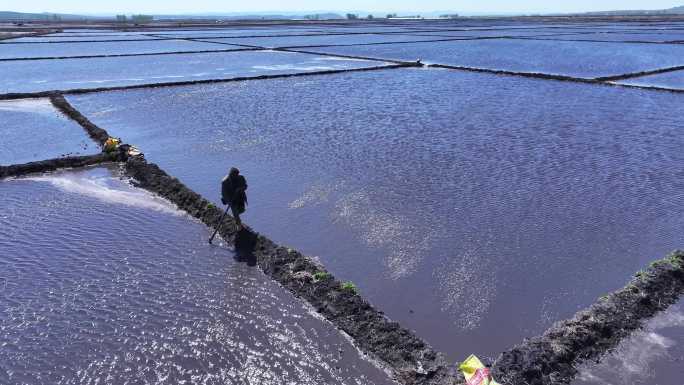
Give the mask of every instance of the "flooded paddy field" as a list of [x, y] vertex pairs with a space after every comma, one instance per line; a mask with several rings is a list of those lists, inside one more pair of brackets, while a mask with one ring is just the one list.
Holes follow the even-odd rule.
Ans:
[[680, 70], [653, 75], [640, 77], [620, 81], [616, 83], [623, 84], [651, 87], [659, 87], [673, 89], [684, 90], [684, 71]]
[[181, 40], [158, 40], [156, 41], [136, 41], [114, 42], [105, 41], [97, 42], [47, 43], [39, 44], [13, 43], [6, 43], [0, 47], [0, 59], [17, 58], [39, 58], [81, 56], [110, 55], [140, 54], [174, 52], [203, 51], [235, 48], [239, 50], [240, 46], [222, 47], [209, 43]]
[[682, 369], [684, 362], [684, 303], [680, 302], [665, 312], [660, 314], [649, 321], [644, 329], [636, 333], [630, 338], [622, 342], [608, 357], [598, 364], [586, 364], [580, 370], [580, 374], [572, 385], [627, 384], [654, 384], [665, 385], [678, 383], [676, 379], [681, 377]]
[[[636, 36], [655, 43], [684, 34], [684, 23], [560, 23], [456, 21], [361, 24], [159, 29], [137, 31], [73, 30], [0, 45], [0, 58], [82, 55], [150, 54], [141, 56], [0, 62], [0, 94], [64, 90], [69, 103], [92, 122], [141, 149], [147, 159], [220, 207], [220, 181], [230, 166], [238, 166], [249, 182], [249, 207], [243, 219], [260, 234], [318, 259], [337, 279], [354, 282], [363, 298], [456, 363], [474, 352], [486, 360], [594, 303], [598, 297], [622, 287], [636, 271], [684, 244], [684, 169], [680, 82], [684, 45], [632, 43]], [[388, 375], [361, 356], [342, 334], [256, 268], [235, 261], [229, 245], [207, 246], [210, 230], [175, 210], [170, 204], [120, 181], [116, 168], [97, 168], [0, 181], [0, 267], [0, 284], [9, 288], [0, 297], [0, 333], [9, 348], [0, 350], [0, 381], [70, 384], [129, 378], [132, 372], [153, 383], [170, 384], [186, 379], [192, 383], [389, 383]], [[598, 364], [582, 364], [575, 385], [608, 382], [619, 385], [643, 382], [678, 385], [682, 327], [681, 303], [658, 315]], [[47, 98], [0, 101], [3, 165], [98, 151], [77, 124], [58, 114]], [[398, 60], [417, 67], [221, 82], [230, 78], [364, 69]], [[255, 46], [252, 51], [164, 54], [181, 46], [223, 51], [241, 47], [235, 44]], [[574, 77], [575, 81], [473, 72], [480, 69]], [[620, 362], [631, 353], [641, 364], [638, 376]], [[168, 85], [193, 80], [216, 80], [214, 84]], [[86, 89], [129, 86], [141, 88], [91, 92]], [[415, 64], [422, 63], [465, 67], [451, 70]], [[290, 53], [288, 46], [321, 46]], [[608, 36], [609, 42], [573, 41]], [[52, 335], [60, 342], [39, 348]], [[628, 79], [592, 79], [627, 74]], [[611, 370], [620, 364], [626, 368], [618, 376]], [[122, 42], [87, 42], [92, 40], [131, 40]]]
[[[146, 156], [195, 190], [218, 203], [217, 183], [228, 164], [239, 164], [251, 182], [249, 222], [280, 242], [320, 257], [334, 273], [357, 283], [372, 302], [455, 358], [464, 349], [485, 353], [499, 351], [525, 336], [543, 331], [552, 321], [572, 315], [578, 308], [625, 282], [625, 278], [655, 257], [681, 245], [682, 203], [679, 163], [684, 160], [679, 150], [684, 141], [677, 133], [684, 120], [671, 112], [680, 102], [675, 97], [642, 91], [605, 88], [441, 70], [402, 70], [253, 82], [225, 85], [106, 93], [69, 97], [73, 105], [102, 127], [146, 149]], [[475, 297], [481, 307], [462, 312]]]
[[[61, 89], [90, 88], [135, 85], [150, 83], [164, 83], [265, 75], [282, 74], [336, 69], [359, 68], [381, 65], [377, 62], [285, 52], [247, 51], [236, 52], [162, 55], [155, 56], [73, 59], [67, 59], [56, 61], [35, 61], [28, 65], [23, 61], [0, 62], [0, 82], [0, 92], [32, 92]], [[216, 49], [225, 49], [229, 46], [215, 44]]]
[[0, 146], [0, 165], [18, 164], [70, 155], [94, 154], [100, 151], [94, 144], [78, 124], [61, 115], [52, 105], [48, 99], [32, 99], [0, 101], [0, 115], [2, 119], [0, 126], [0, 136], [2, 140], [2, 146]]
[[257, 269], [235, 261], [226, 245], [209, 246], [207, 228], [187, 218], [170, 204], [118, 179], [116, 169], [98, 168], [83, 171], [67, 172], [0, 182], [0, 256], [1, 275], [0, 314], [0, 382], [4, 384], [77, 384], [94, 383], [283, 384], [392, 384], [384, 373], [361, 358], [355, 348], [332, 326], [312, 315], [310, 310]]
[[623, 44], [592, 42], [557, 41], [551, 40], [490, 39], [486, 40], [474, 40], [403, 44], [395, 46], [379, 45], [367, 46], [308, 48], [312, 52], [339, 54], [403, 60], [415, 60], [420, 59], [425, 62], [470, 67], [521, 72], [533, 72], [589, 78], [616, 75], [684, 65], [684, 45]]

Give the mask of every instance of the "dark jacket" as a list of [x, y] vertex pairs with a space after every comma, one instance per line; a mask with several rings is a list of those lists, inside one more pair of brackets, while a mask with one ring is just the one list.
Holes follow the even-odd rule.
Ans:
[[230, 204], [232, 207], [239, 208], [243, 213], [247, 204], [246, 190], [248, 186], [245, 178], [241, 175], [237, 175], [236, 177], [232, 178], [229, 176], [224, 177], [222, 181], [222, 202], [225, 204]]

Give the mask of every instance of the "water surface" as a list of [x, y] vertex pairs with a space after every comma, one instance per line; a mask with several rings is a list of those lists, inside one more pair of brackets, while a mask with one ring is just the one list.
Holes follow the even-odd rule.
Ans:
[[227, 46], [221, 47], [208, 43], [183, 40], [159, 40], [157, 41], [142, 41], [63, 43], [25, 44], [18, 43], [12, 44], [0, 44], [0, 58], [26, 58], [57, 57], [132, 54], [197, 51], [225, 49], [239, 49], [239, 46]]
[[[294, 53], [266, 51], [230, 52], [129, 57], [51, 60], [29, 62], [0, 62], [0, 93], [17, 92], [28, 92], [82, 88], [91, 88], [213, 79], [221, 79], [245, 76], [251, 76], [366, 67], [381, 65], [382, 62], [334, 58], [322, 56]], [[209, 44], [213, 49], [223, 49], [217, 44]]]
[[49, 99], [27, 99], [11, 101], [0, 101], [0, 165], [5, 165], [25, 163], [69, 155], [82, 155], [98, 153], [100, 151], [98, 147], [87, 135], [83, 128], [75, 122], [64, 116], [50, 104]]
[[230, 166], [238, 166], [248, 178], [250, 204], [244, 220], [274, 240], [319, 257], [338, 278], [355, 282], [363, 295], [392, 318], [416, 332], [455, 361], [473, 353], [491, 357], [594, 302], [597, 297], [623, 286], [634, 272], [684, 244], [684, 178], [681, 128], [684, 124], [679, 95], [618, 88], [431, 69], [400, 69], [372, 72], [167, 89], [154, 89], [68, 97], [75, 106], [111, 133], [139, 146], [149, 159], [209, 199], [219, 203], [219, 182]]
[[649, 321], [644, 329], [636, 332], [629, 338], [621, 342], [615, 351], [606, 356], [597, 364], [586, 364], [581, 367], [579, 374], [573, 385], [635, 385], [639, 384], [660, 385], [674, 385], [682, 382], [682, 369], [684, 365], [684, 301], [680, 301], [665, 312], [658, 315]]
[[236, 261], [225, 245], [208, 246], [209, 229], [177, 211], [171, 204], [117, 180], [115, 171], [100, 168], [0, 181], [0, 328], [0, 384], [116, 384], [135, 383], [158, 384], [391, 384], [385, 374], [360, 357], [359, 353], [334, 327], [312, 315], [311, 311], [256, 268]]
[[651, 86], [674, 89], [684, 90], [684, 71], [680, 70], [653, 75], [634, 78], [619, 81], [616, 83], [644, 86]]
[[628, 44], [629, 45], [610, 43], [508, 39], [492, 39], [490, 40], [461, 40], [448, 42], [342, 47], [313, 48], [308, 50], [319, 52], [413, 61], [420, 58], [423, 62], [510, 71], [547, 73], [588, 78], [651, 70], [673, 66], [684, 65], [684, 45]]

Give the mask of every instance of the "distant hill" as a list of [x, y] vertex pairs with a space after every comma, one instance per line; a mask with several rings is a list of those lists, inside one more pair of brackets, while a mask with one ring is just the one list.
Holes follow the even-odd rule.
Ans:
[[[328, 20], [335, 19], [343, 19], [344, 17], [337, 13], [325, 12], [307, 14], [299, 13], [215, 13], [175, 15], [154, 15], [155, 20], [207, 19], [216, 20], [279, 20], [302, 19]], [[114, 19], [114, 15], [102, 15], [98, 16], [86, 15], [80, 15], [53, 13], [28, 13], [0, 11], [0, 21], [56, 21], [95, 20]]]
[[85, 20], [102, 19], [102, 17], [78, 15], [53, 13], [27, 13], [3, 11], [0, 11], [0, 21], [57, 21], [62, 20], [66, 21], [81, 20]]
[[684, 6], [679, 6], [671, 8], [662, 10], [622, 10], [608, 11], [592, 12], [582, 13], [582, 15], [684, 15]]

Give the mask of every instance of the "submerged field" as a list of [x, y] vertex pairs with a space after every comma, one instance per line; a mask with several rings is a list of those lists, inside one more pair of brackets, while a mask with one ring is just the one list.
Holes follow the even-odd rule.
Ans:
[[[99, 127], [142, 149], [146, 158], [220, 207], [219, 182], [230, 166], [237, 166], [248, 179], [250, 205], [244, 218], [255, 230], [317, 259], [339, 279], [353, 282], [367, 301], [457, 363], [472, 353], [488, 359], [595, 302], [597, 298], [624, 285], [632, 274], [684, 243], [683, 118], [679, 113], [684, 81], [684, 23], [530, 23], [443, 22], [168, 29], [142, 31], [82, 30], [0, 41], [0, 97], [1, 129], [0, 164], [7, 165], [77, 154], [100, 152], [78, 125], [60, 114], [45, 96], [51, 90], [63, 91], [69, 103]], [[217, 381], [223, 383], [390, 383], [390, 378], [362, 355], [338, 331], [254, 267], [235, 261], [227, 247], [205, 245], [210, 232], [166, 202], [120, 181], [116, 169], [96, 168], [1, 181], [0, 302], [0, 382], [67, 384], [126, 377], [132, 371], [153, 383]], [[582, 365], [575, 384], [681, 383], [678, 363], [684, 358], [681, 304], [660, 315], [600, 363]]]

